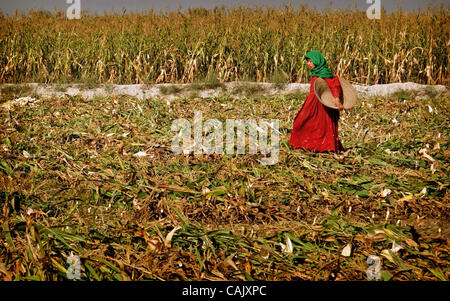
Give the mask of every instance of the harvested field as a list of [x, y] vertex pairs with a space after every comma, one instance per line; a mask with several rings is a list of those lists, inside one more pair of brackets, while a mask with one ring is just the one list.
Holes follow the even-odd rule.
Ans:
[[[0, 104], [0, 280], [65, 280], [69, 266], [66, 260], [73, 253], [81, 258], [81, 279], [89, 280], [367, 280], [368, 256], [375, 255], [381, 259], [380, 279], [385, 280], [447, 280], [449, 276], [449, 156], [449, 94], [424, 91], [400, 91], [389, 95], [364, 97], [353, 111], [342, 112], [339, 125], [340, 137], [347, 151], [342, 154], [322, 154], [290, 149], [287, 144], [293, 120], [306, 95], [302, 93], [266, 96], [175, 97], [168, 102], [162, 99], [124, 96], [101, 96], [90, 98], [76, 96], [26, 98], [16, 102], [11, 101], [23, 91], [3, 86]], [[174, 155], [170, 148], [172, 138], [171, 123], [178, 118], [193, 119], [194, 110], [202, 110], [204, 120], [215, 118], [221, 121], [230, 118], [279, 119], [281, 136], [279, 162], [266, 167], [258, 162], [262, 155]]]

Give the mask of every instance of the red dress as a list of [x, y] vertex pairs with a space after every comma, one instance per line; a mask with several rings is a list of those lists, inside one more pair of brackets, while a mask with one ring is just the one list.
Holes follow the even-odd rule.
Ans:
[[[293, 127], [290, 138], [289, 145], [295, 149], [302, 148], [313, 151], [322, 152], [339, 152], [344, 150], [338, 136], [338, 130], [339, 110], [326, 107], [319, 101], [314, 92], [314, 82], [319, 77], [312, 77], [311, 81], [310, 92], [305, 101], [302, 107], [294, 119], [293, 123]], [[339, 97], [342, 92], [337, 75], [333, 78], [325, 78], [326, 81], [330, 88], [331, 92], [334, 97]]]

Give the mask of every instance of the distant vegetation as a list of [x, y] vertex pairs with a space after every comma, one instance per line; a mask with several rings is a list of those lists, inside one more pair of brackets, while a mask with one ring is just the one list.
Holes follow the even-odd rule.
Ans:
[[333, 71], [359, 83], [368, 84], [410, 81], [431, 84], [448, 84], [450, 20], [449, 9], [432, 7], [425, 11], [408, 12], [398, 11], [387, 14], [384, 10], [380, 20], [371, 20], [362, 12], [349, 10], [319, 11], [305, 7], [294, 9], [289, 5], [282, 9], [260, 9], [242, 7], [206, 9], [200, 8], [190, 9], [185, 12], [157, 13], [151, 10], [142, 13], [94, 15], [84, 14], [80, 20], [68, 20], [62, 11], [53, 13], [29, 11], [29, 16], [19, 15], [8, 17], [0, 14], [0, 83], [23, 82], [70, 83], [77, 82], [133, 84], [140, 83], [187, 83], [204, 80], [214, 74], [218, 83], [237, 80], [274, 82], [281, 86], [284, 82], [308, 82], [309, 73], [302, 60], [308, 50], [319, 49], [324, 53]]

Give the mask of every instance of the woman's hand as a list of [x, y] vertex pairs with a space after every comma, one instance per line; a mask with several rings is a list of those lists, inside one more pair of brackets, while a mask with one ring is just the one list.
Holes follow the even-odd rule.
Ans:
[[335, 98], [335, 105], [339, 111], [343, 110], [344, 108], [344, 107], [341, 103], [339, 98]]

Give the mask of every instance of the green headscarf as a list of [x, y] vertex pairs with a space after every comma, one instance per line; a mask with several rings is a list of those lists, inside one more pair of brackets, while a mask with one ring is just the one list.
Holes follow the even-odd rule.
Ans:
[[311, 70], [311, 76], [315, 76], [323, 78], [331, 78], [335, 76], [329, 69], [327, 63], [326, 59], [323, 56], [320, 51], [314, 50], [312, 50], [305, 55], [305, 60], [306, 58], [310, 59], [315, 66], [316, 67]]

